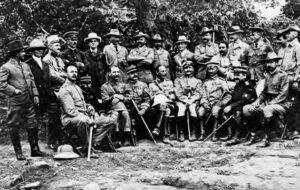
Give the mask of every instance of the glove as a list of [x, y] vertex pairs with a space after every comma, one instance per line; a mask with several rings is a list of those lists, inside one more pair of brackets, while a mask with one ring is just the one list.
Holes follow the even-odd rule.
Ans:
[[221, 109], [222, 108], [218, 106], [214, 106], [212, 109], [212, 115], [214, 116], [218, 116], [219, 112]]
[[139, 111], [139, 115], [143, 116], [145, 114], [146, 110], [145, 109], [142, 109]]
[[228, 106], [224, 108], [223, 112], [226, 114], [227, 114], [231, 111], [232, 107], [230, 106]]
[[116, 98], [122, 101], [124, 100], [124, 96], [120, 94], [117, 94], [113, 95], [113, 98]]
[[90, 105], [89, 107], [88, 105], [87, 111], [88, 115], [93, 116], [95, 115], [95, 111], [94, 107]]

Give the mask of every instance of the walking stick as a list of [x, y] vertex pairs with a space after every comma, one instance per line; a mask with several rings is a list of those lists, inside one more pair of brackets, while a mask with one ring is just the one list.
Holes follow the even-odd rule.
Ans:
[[109, 135], [107, 133], [107, 137], [109, 145], [110, 145], [114, 152], [117, 152], [113, 143]]
[[[157, 143], [154, 138], [146, 122], [143, 117], [144, 116], [139, 115], [141, 120], [142, 120], [143, 123], [145, 127], [150, 135], [150, 136], [155, 144], [157, 145]], [[139, 113], [139, 110], [135, 102], [133, 101], [135, 100], [131, 100], [132, 103], [136, 111]]]
[[208, 136], [207, 137], [203, 142], [207, 141], [210, 137], [214, 134], [222, 127], [230, 120], [233, 118], [233, 115], [232, 115], [226, 120], [216, 129]]
[[188, 133], [188, 137], [190, 141], [190, 117], [189, 108], [187, 105], [187, 121]]
[[287, 124], [285, 124], [284, 127], [283, 132], [281, 136], [281, 139], [283, 142], [284, 138], [287, 128]]
[[[90, 126], [89, 140], [88, 151], [87, 161], [90, 161], [91, 154], [92, 144], [92, 140], [93, 128], [96, 127], [96, 124], [92, 125], [94, 126]], [[91, 118], [92, 120], [92, 117]]]

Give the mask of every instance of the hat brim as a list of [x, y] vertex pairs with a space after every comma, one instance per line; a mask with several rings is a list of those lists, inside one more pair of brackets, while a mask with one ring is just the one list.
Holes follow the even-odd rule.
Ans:
[[28, 47], [27, 50], [31, 51], [37, 49], [46, 49], [48, 47], [44, 46], [38, 46], [34, 47]]
[[273, 61], [277, 61], [283, 59], [280, 57], [273, 57], [275, 58], [266, 59], [259, 61], [264, 63], [265, 62]]
[[21, 47], [14, 49], [8, 51], [11, 52], [15, 52], [20, 51], [26, 49], [26, 47]]
[[292, 27], [288, 27], [288, 28], [281, 30], [281, 35], [283, 35], [285, 33], [289, 31], [295, 31], [300, 32], [300, 29], [296, 29]]
[[105, 35], [105, 37], [109, 37], [113, 36], [118, 37], [122, 37], [122, 34], [119, 34], [109, 33]]
[[265, 30], [263, 28], [255, 27], [250, 27], [249, 30], [254, 31], [261, 31], [261, 32]]
[[84, 39], [84, 41], [85, 43], [90, 40], [92, 39], [96, 39], [99, 40], [100, 43], [102, 39], [100, 38], [102, 37], [91, 37], [93, 38], [88, 37]]
[[139, 71], [136, 69], [132, 69], [130, 71], [129, 69], [126, 73], [128, 74]]
[[147, 39], [150, 39], [149, 35], [138, 35], [134, 37], [135, 39], [143, 37]]
[[80, 157], [79, 155], [73, 152], [63, 152], [61, 153], [57, 153], [53, 158], [58, 160], [62, 160], [75, 159]]
[[209, 31], [202, 32], [201, 31], [200, 36], [202, 36], [207, 33], [212, 33], [216, 31], [214, 30], [207, 30]]
[[241, 33], [245, 33], [244, 32], [243, 30], [239, 30], [237, 31], [227, 32], [228, 34], [229, 35]]
[[182, 41], [178, 41], [174, 44], [183, 43], [190, 43], [190, 40], [180, 40]]

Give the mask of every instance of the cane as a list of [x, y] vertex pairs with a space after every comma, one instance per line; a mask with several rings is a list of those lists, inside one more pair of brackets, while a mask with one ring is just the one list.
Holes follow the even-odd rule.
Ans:
[[190, 119], [189, 108], [187, 105], [187, 123], [188, 131], [188, 135], [189, 141], [191, 139], [190, 136]]
[[210, 137], [214, 134], [222, 127], [230, 120], [233, 118], [233, 115], [232, 115], [226, 120], [216, 129], [208, 136], [207, 137], [203, 142], [207, 141]]
[[[92, 146], [92, 142], [93, 128], [97, 126], [96, 125], [95, 123], [94, 126], [90, 126], [89, 139], [88, 152], [87, 161], [90, 161], [91, 153]], [[93, 119], [93, 117], [90, 118]]]

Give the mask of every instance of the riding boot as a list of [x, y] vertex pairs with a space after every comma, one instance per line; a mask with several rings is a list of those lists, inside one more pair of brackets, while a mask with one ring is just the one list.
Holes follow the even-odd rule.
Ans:
[[238, 144], [240, 141], [238, 137], [240, 133], [239, 130], [236, 130], [235, 134], [234, 135], [231, 140], [227, 141], [225, 145], [228, 146], [230, 146]]
[[249, 146], [255, 143], [256, 139], [256, 134], [253, 132], [251, 132], [250, 136], [251, 134], [251, 136], [249, 140], [249, 141], [246, 142], [242, 145], [246, 146]]
[[256, 147], [262, 148], [270, 146], [269, 135], [267, 134], [265, 134], [265, 136], [260, 143], [260, 145], [259, 143]]
[[10, 137], [14, 148], [14, 152], [15, 150], [17, 160], [26, 160], [26, 157], [22, 154], [22, 150], [21, 146], [19, 133], [18, 130], [12, 129], [10, 132]]
[[205, 138], [206, 134], [203, 120], [204, 119], [200, 118], [200, 134], [201, 132], [199, 139], [198, 137], [198, 141], [203, 141]]
[[183, 142], [185, 140], [184, 136], [183, 127], [183, 117], [181, 117], [180, 120], [180, 122], [178, 126], [178, 130], [179, 136], [178, 140], [179, 142]]
[[124, 132], [125, 142], [124, 140], [123, 146], [131, 146], [131, 133], [129, 132]]
[[215, 131], [216, 131], [218, 125], [218, 121], [216, 117], [213, 125], [213, 131], [214, 133], [212, 137], [212, 141], [214, 142], [218, 141], [218, 139]]
[[159, 117], [158, 120], [156, 124], [156, 126], [152, 133], [154, 134], [152, 135], [159, 136], [160, 134], [161, 128], [165, 113], [162, 111], [159, 113]]
[[37, 129], [27, 129], [28, 136], [28, 140], [30, 145], [31, 151], [31, 157], [44, 157], [45, 155], [45, 153], [41, 152], [39, 149], [39, 148], [36, 135], [37, 135]]
[[196, 141], [196, 118], [192, 118], [191, 116], [191, 122], [192, 120], [191, 125], [191, 136], [189, 141], [191, 142]]
[[227, 136], [221, 138], [220, 137], [221, 141], [227, 141], [231, 139], [232, 137], [232, 130], [231, 126], [228, 126], [227, 131]]
[[163, 124], [164, 126], [164, 132], [163, 141], [162, 139], [163, 143], [164, 143], [168, 144], [170, 141], [169, 137], [170, 135], [170, 131], [168, 122], [168, 118], [166, 116]]

